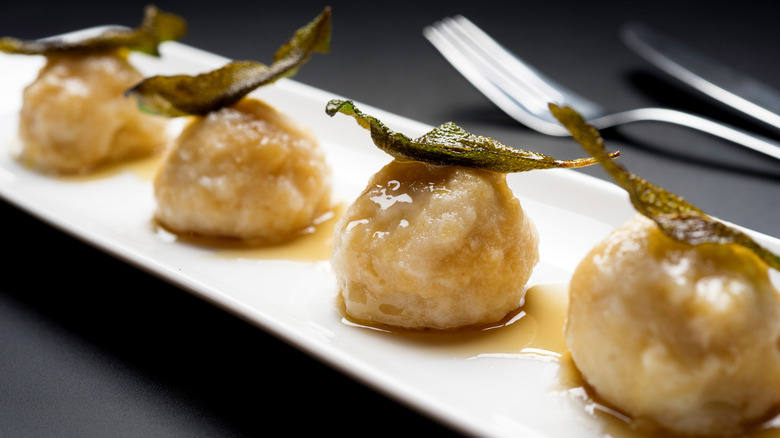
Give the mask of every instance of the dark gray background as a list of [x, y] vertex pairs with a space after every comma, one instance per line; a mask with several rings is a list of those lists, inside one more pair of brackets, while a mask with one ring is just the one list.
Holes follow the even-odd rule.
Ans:
[[[255, 436], [277, 429], [305, 433], [455, 433], [442, 424], [410, 410], [289, 347], [255, 327], [133, 267], [104, 254], [1, 201], [5, 259], [0, 279], [0, 436], [147, 436]], [[444, 61], [422, 35], [422, 27], [452, 13], [466, 15], [532, 64], [559, 81], [613, 109], [626, 109], [644, 105], [664, 105], [700, 112], [779, 139], [778, 132], [738, 117], [677, 85], [633, 53], [618, 39], [621, 24], [640, 20], [780, 89], [780, 38], [775, 1], [727, 2], [663, 0], [647, 2], [607, 1], [345, 2], [247, 2], [225, 0], [216, 2], [159, 1], [158, 6], [187, 17], [190, 27], [185, 43], [232, 58], [269, 62], [273, 52], [292, 32], [330, 3], [333, 9], [332, 53], [311, 59], [295, 80], [433, 125], [453, 120], [469, 131], [562, 158], [580, 156], [580, 150], [571, 140], [543, 137], [517, 124], [483, 97]], [[610, 148], [622, 151], [621, 162], [634, 172], [681, 195], [709, 213], [775, 237], [780, 237], [780, 162], [683, 128], [644, 123], [605, 132]], [[145, 2], [13, 2], [4, 6], [0, 21], [0, 35], [36, 38], [102, 24], [137, 25]], [[579, 170], [603, 178], [598, 167]]]

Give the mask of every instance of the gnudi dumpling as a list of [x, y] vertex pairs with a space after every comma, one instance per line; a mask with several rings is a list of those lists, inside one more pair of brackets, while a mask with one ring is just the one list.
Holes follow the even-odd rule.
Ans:
[[576, 269], [571, 280], [569, 312], [566, 327], [566, 340], [574, 361], [587, 383], [599, 398], [638, 421], [644, 420], [664, 430], [682, 434], [712, 436], [732, 436], [740, 433], [753, 422], [763, 419], [780, 401], [780, 308], [777, 291], [770, 281], [767, 264], [741, 246], [705, 244], [694, 246], [676, 242], [665, 235], [652, 220], [639, 215], [595, 247]]
[[331, 209], [331, 171], [322, 151], [312, 133], [272, 107], [256, 99], [244, 98], [236, 104], [193, 119], [174, 142], [154, 183], [154, 191], [157, 202], [156, 219], [167, 228], [180, 233], [248, 240], [266, 244], [281, 242], [293, 238]]
[[36, 80], [23, 90], [23, 104], [20, 114], [19, 132], [22, 143], [20, 158], [26, 164], [42, 170], [64, 173], [88, 172], [98, 166], [123, 159], [147, 155], [165, 146], [168, 139], [166, 118], [140, 113], [136, 100], [124, 96], [124, 91], [142, 79], [141, 74], [117, 51], [84, 55], [49, 55]]
[[440, 166], [418, 162], [394, 160], [374, 175], [363, 192], [337, 223], [331, 260], [349, 317], [412, 329], [428, 328], [445, 329], [496, 322], [521, 305], [526, 283], [539, 259], [537, 231], [507, 184], [504, 174], [459, 166]]

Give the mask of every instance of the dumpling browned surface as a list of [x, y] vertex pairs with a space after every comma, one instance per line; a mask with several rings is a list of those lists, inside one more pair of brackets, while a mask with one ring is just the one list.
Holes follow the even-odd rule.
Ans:
[[19, 128], [22, 145], [20, 159], [25, 163], [41, 170], [68, 173], [87, 172], [103, 164], [128, 158], [147, 155], [165, 146], [168, 140], [166, 128], [169, 119], [140, 113], [136, 100], [124, 96], [124, 91], [141, 80], [142, 76], [124, 57], [114, 51], [100, 54], [78, 55], [53, 55], [48, 57], [36, 80], [24, 89]]
[[777, 291], [770, 281], [767, 265], [751, 252], [739, 246], [705, 244], [693, 246], [672, 241], [651, 220], [638, 215], [594, 248], [576, 269], [571, 280], [569, 312], [566, 327], [567, 344], [578, 369], [597, 396], [634, 419], [681, 434], [713, 436], [733, 436], [770, 413], [780, 403], [780, 308]]
[[314, 136], [285, 115], [259, 100], [244, 98], [238, 104], [193, 119], [174, 142], [155, 181], [154, 189], [157, 202], [156, 218], [167, 228], [179, 233], [249, 240], [264, 244], [281, 242], [292, 238], [331, 209], [331, 170]]
[[363, 192], [336, 225], [331, 263], [336, 274], [348, 315], [357, 319], [416, 329], [424, 328], [447, 329], [498, 321], [520, 305], [525, 292], [525, 285], [539, 259], [536, 229], [507, 185], [504, 174], [456, 166], [438, 166], [415, 162], [393, 161], [374, 175]]

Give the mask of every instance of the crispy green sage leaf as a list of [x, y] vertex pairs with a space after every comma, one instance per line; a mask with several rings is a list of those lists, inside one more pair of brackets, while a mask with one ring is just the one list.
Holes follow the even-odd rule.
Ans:
[[0, 38], [0, 51], [13, 54], [34, 55], [79, 54], [99, 52], [124, 48], [153, 55], [159, 56], [158, 46], [161, 42], [180, 39], [187, 31], [186, 21], [178, 15], [163, 12], [154, 6], [146, 6], [143, 20], [139, 27], [131, 30], [123, 29], [109, 29], [95, 36], [75, 41], [56, 38], [50, 38], [38, 40], [22, 40], [11, 37]]
[[[512, 173], [539, 169], [580, 167], [596, 164], [596, 160], [592, 158], [569, 160], [560, 160], [538, 153], [507, 146], [493, 139], [471, 134], [452, 122], [443, 124], [417, 139], [412, 139], [402, 134], [394, 132], [377, 119], [362, 112], [351, 101], [334, 99], [327, 103], [326, 112], [330, 117], [339, 112], [354, 117], [359, 125], [370, 131], [372, 139], [376, 146], [396, 159], [419, 161], [442, 165], [455, 165], [479, 168], [502, 173]], [[617, 157], [619, 153], [613, 153], [610, 157]]]
[[658, 224], [662, 231], [674, 240], [692, 245], [708, 243], [719, 244], [738, 244], [752, 251], [774, 269], [780, 270], [780, 257], [761, 246], [744, 233], [716, 220], [682, 198], [631, 173], [620, 164], [610, 159], [602, 137], [597, 129], [585, 121], [581, 115], [571, 108], [550, 104], [550, 109], [554, 116], [568, 129], [572, 136], [591, 156], [595, 157], [605, 170], [609, 173], [619, 186], [626, 190], [635, 209]]
[[326, 7], [320, 15], [296, 32], [289, 41], [278, 49], [270, 66], [254, 61], [233, 61], [216, 70], [199, 75], [156, 76], [146, 79], [126, 92], [129, 96], [136, 96], [142, 109], [147, 112], [173, 117], [191, 115], [201, 116], [236, 103], [247, 94], [260, 86], [274, 82], [283, 77], [290, 77], [309, 59], [312, 53], [327, 53], [330, 47], [331, 25], [331, 16], [330, 7]]

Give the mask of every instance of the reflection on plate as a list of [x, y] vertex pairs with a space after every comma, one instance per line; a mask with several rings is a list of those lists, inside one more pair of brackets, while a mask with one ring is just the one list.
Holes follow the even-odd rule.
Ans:
[[[152, 222], [154, 203], [151, 182], [154, 160], [116, 167], [89, 178], [52, 178], [21, 167], [9, 153], [18, 142], [16, 127], [22, 88], [34, 78], [41, 64], [38, 58], [0, 55], [0, 96], [0, 195], [17, 206], [117, 257], [149, 271], [264, 328], [341, 371], [457, 429], [484, 436], [601, 436], [615, 425], [590, 414], [567, 382], [575, 380], [566, 371], [562, 332], [566, 284], [574, 267], [591, 247], [613, 229], [634, 214], [623, 193], [613, 185], [570, 170], [549, 170], [510, 175], [508, 182], [539, 230], [541, 260], [531, 279], [527, 305], [500, 326], [476, 332], [436, 336], [404, 334], [364, 325], [343, 317], [334, 278], [327, 262], [330, 217], [311, 235], [296, 243], [299, 248], [281, 247], [263, 251], [178, 239]], [[363, 189], [369, 177], [391, 159], [372, 145], [368, 134], [347, 117], [328, 117], [324, 110], [328, 100], [341, 97], [286, 79], [252, 93], [312, 128], [324, 148], [334, 171], [334, 196], [341, 205], [348, 205]], [[162, 59], [133, 54], [131, 60], [146, 74], [200, 73], [224, 64], [227, 59], [174, 42], [164, 44]], [[432, 128], [360, 103], [360, 107], [398, 131], [417, 137]], [[777, 240], [759, 234], [758, 239], [774, 249], [780, 248]], [[318, 251], [318, 256], [300, 257]]]

